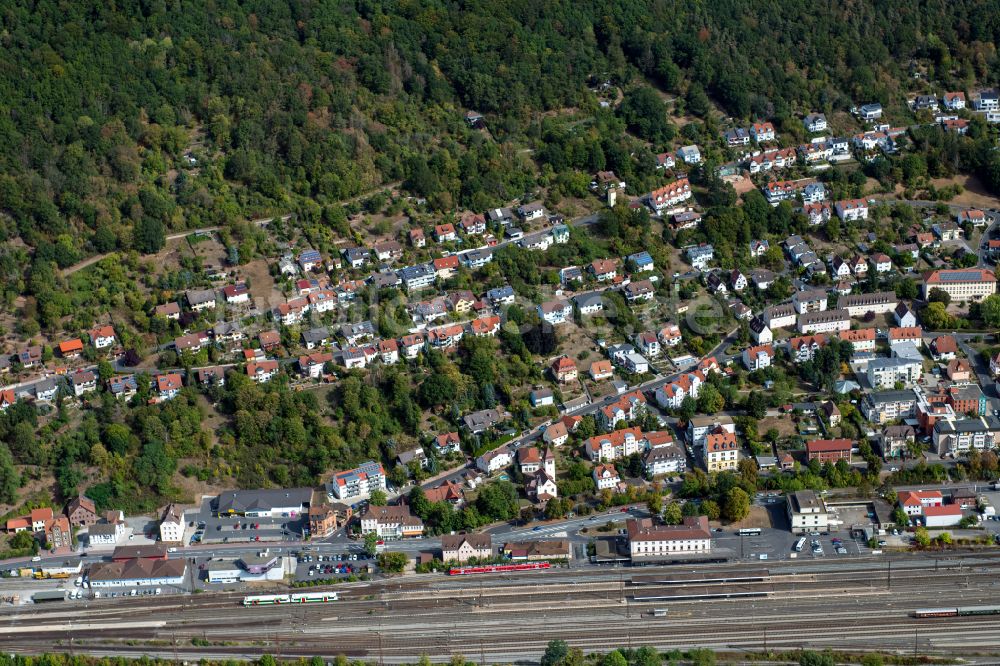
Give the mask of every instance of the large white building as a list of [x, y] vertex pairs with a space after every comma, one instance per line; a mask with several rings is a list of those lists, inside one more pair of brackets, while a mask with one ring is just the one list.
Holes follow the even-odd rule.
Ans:
[[802, 534], [814, 531], [825, 531], [829, 525], [827, 509], [822, 499], [813, 490], [803, 490], [792, 493], [787, 496], [787, 510], [791, 525], [791, 533], [796, 534]]
[[184, 533], [184, 518], [183, 511], [174, 504], [169, 504], [164, 510], [159, 527], [160, 540], [167, 543], [171, 542], [176, 543], [182, 542]]
[[373, 491], [377, 490], [386, 491], [386, 474], [381, 462], [369, 461], [354, 469], [336, 473], [328, 484], [328, 493], [331, 498], [335, 498], [340, 501], [352, 503], [368, 499]]
[[994, 273], [990, 270], [974, 268], [958, 269], [937, 270], [925, 274], [924, 289], [924, 299], [928, 298], [931, 289], [937, 288], [949, 294], [952, 300], [958, 301], [979, 300], [996, 292], [997, 281]]
[[135, 586], [152, 586], [183, 585], [186, 573], [186, 560], [182, 559], [159, 560], [138, 558], [117, 562], [103, 562], [92, 564], [88, 574], [88, 580], [91, 588], [101, 588]]
[[867, 366], [867, 378], [874, 390], [892, 389], [898, 381], [906, 385], [912, 385], [917, 383], [922, 375], [922, 364], [918, 359], [894, 357], [896, 358], [880, 358], [871, 360]]
[[631, 519], [626, 522], [626, 528], [629, 541], [630, 554], [633, 560], [652, 559], [685, 555], [707, 554], [711, 552], [711, 534], [706, 516], [686, 517], [683, 524], [675, 526], [655, 525], [651, 519]]
[[845, 309], [838, 308], [833, 310], [810, 312], [797, 316], [797, 329], [802, 334], [826, 333], [844, 331], [850, 329], [850, 313]]
[[867, 294], [850, 294], [840, 296], [837, 303], [838, 308], [847, 310], [851, 317], [860, 317], [870, 312], [878, 314], [894, 311], [898, 304], [898, 299], [895, 292], [880, 292]]
[[381, 539], [397, 539], [424, 535], [424, 526], [421, 519], [411, 513], [409, 507], [405, 505], [397, 506], [369, 506], [368, 510], [360, 519], [362, 534], [374, 533]]

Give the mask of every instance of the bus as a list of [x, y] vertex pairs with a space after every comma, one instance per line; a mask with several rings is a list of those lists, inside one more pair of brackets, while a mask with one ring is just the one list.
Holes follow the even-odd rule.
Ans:
[[762, 534], [761, 528], [742, 528], [737, 531], [737, 534], [741, 536], [758, 536]]
[[800, 537], [793, 547], [796, 552], [802, 552], [806, 541], [805, 537]]

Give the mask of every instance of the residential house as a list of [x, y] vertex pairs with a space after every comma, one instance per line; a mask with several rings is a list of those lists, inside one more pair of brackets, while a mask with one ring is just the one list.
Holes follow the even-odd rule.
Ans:
[[174, 320], [179, 320], [180, 316], [180, 306], [175, 302], [165, 303], [154, 308], [154, 316], [161, 316], [167, 319]]
[[439, 243], [452, 242], [457, 240], [457, 234], [454, 225], [451, 223], [446, 223], [435, 226], [434, 232], [435, 240]]
[[863, 105], [857, 109], [857, 116], [863, 120], [868, 121], [878, 120], [882, 115], [882, 106], [878, 103], [870, 103]]
[[540, 201], [519, 205], [516, 210], [518, 217], [525, 221], [531, 221], [545, 217], [545, 210], [544, 206]]
[[374, 533], [382, 540], [392, 540], [422, 536], [424, 532], [424, 526], [421, 519], [411, 513], [408, 505], [388, 506], [377, 506], [369, 505], [367, 512], [360, 518], [362, 534]]
[[769, 122], [763, 122], [761, 123], [753, 123], [750, 128], [749, 133], [750, 137], [757, 143], [761, 143], [775, 140], [775, 130], [773, 124]]
[[599, 360], [592, 363], [589, 370], [589, 374], [594, 381], [602, 381], [606, 379], [610, 379], [613, 375], [613, 367], [611, 362], [607, 360]]
[[229, 284], [222, 288], [222, 294], [225, 298], [228, 305], [237, 305], [250, 302], [250, 291], [245, 284], [241, 282], [238, 284]]
[[647, 477], [653, 477], [668, 474], [682, 474], [687, 470], [686, 456], [682, 448], [672, 443], [663, 444], [649, 449], [644, 456], [643, 462]]
[[624, 287], [623, 291], [627, 302], [632, 303], [643, 301], [647, 301], [653, 299], [655, 295], [655, 288], [650, 280], [639, 280], [641, 281], [631, 282]]
[[900, 327], [893, 327], [888, 330], [888, 342], [891, 348], [900, 344], [911, 343], [917, 347], [922, 347], [922, 328], [918, 326], [906, 328]]
[[700, 244], [702, 245], [693, 246], [686, 249], [686, 254], [688, 261], [694, 268], [703, 269], [714, 259], [714, 247], [709, 244]]
[[216, 292], [212, 289], [205, 289], [203, 290], [189, 290], [185, 292], [185, 298], [191, 310], [198, 312], [207, 309], [214, 309], [216, 306]]
[[772, 331], [762, 317], [755, 317], [749, 324], [749, 331], [751, 336], [758, 344], [763, 345], [771, 344], [774, 338]]
[[750, 254], [751, 258], [756, 258], [764, 255], [770, 247], [768, 240], [752, 240], [749, 245]]
[[112, 346], [116, 341], [116, 336], [114, 328], [110, 325], [96, 327], [90, 330], [88, 335], [92, 345], [97, 349], [103, 349]]
[[820, 225], [826, 223], [831, 217], [831, 207], [829, 203], [821, 202], [817, 203], [806, 203], [798, 210], [808, 218], [810, 224], [814, 226]]
[[765, 368], [770, 366], [774, 357], [773, 347], [769, 344], [751, 347], [742, 351], [742, 360], [744, 365], [748, 370], [752, 371]]
[[419, 264], [402, 268], [399, 272], [400, 277], [404, 285], [408, 291], [413, 291], [425, 288], [434, 284], [436, 274], [432, 264]]
[[[377, 260], [381, 262], [390, 262], [397, 261], [403, 257], [403, 247], [397, 240], [388, 240], [382, 242], [376, 243], [373, 248]], [[361, 266], [365, 265], [362, 262]]]
[[827, 130], [827, 121], [825, 115], [821, 113], [811, 113], [804, 118], [803, 123], [808, 132], [813, 133], [823, 132]]
[[459, 257], [456, 255], [448, 255], [450, 256], [438, 258], [433, 260], [432, 264], [437, 278], [443, 280], [449, 279], [455, 275], [459, 267]]
[[587, 292], [573, 297], [572, 301], [581, 315], [592, 315], [603, 311], [603, 298], [601, 294], [596, 292]]
[[870, 329], [848, 330], [840, 331], [838, 335], [841, 341], [851, 343], [854, 352], [874, 352], [876, 347], [876, 330]]
[[266, 330], [260, 332], [258, 335], [258, 341], [262, 350], [266, 352], [272, 351], [276, 349], [280, 346], [281, 342], [280, 334], [275, 330]]
[[750, 135], [745, 128], [738, 127], [724, 131], [722, 135], [725, 140], [728, 147], [736, 147], [749, 145], [750, 141]]
[[937, 361], [950, 360], [955, 358], [958, 351], [957, 343], [954, 337], [950, 335], [943, 335], [934, 338], [931, 342], [930, 349], [932, 357]]
[[567, 356], [562, 356], [554, 360], [550, 367], [550, 372], [558, 383], [563, 384], [576, 381], [578, 376], [577, 366], [573, 360]]
[[449, 432], [438, 435], [434, 438], [433, 445], [435, 453], [439, 456], [446, 456], [453, 453], [459, 453], [461, 450], [461, 442], [458, 432]]
[[965, 92], [946, 92], [942, 99], [944, 108], [950, 111], [955, 111], [963, 109], [966, 107], [966, 101]]
[[180, 391], [183, 386], [183, 381], [181, 375], [177, 373], [160, 374], [155, 377], [157, 392], [161, 400], [168, 400], [174, 398]]
[[320, 326], [303, 331], [301, 335], [305, 348], [311, 350], [318, 346], [325, 346], [329, 344], [331, 335], [327, 326]]
[[793, 362], [797, 364], [812, 360], [818, 351], [826, 344], [826, 340], [825, 336], [819, 335], [811, 335], [789, 338], [788, 343], [789, 355]]
[[95, 391], [97, 387], [97, 376], [93, 371], [87, 370], [78, 370], [77, 372], [70, 374], [68, 380], [70, 385], [73, 390], [76, 397], [79, 397], [89, 392]]
[[677, 157], [689, 165], [695, 165], [700, 164], [702, 160], [702, 156], [698, 147], [694, 145], [688, 145], [681, 148], [677, 151]]
[[476, 459], [476, 465], [484, 474], [492, 474], [508, 467], [513, 461], [513, 455], [510, 449], [505, 446], [500, 447], [500, 448], [485, 452]]
[[565, 424], [561, 421], [557, 421], [551, 425], [546, 427], [543, 432], [542, 439], [547, 445], [558, 447], [568, 442], [569, 434]]
[[904, 303], [899, 302], [894, 310], [894, 317], [896, 322], [899, 327], [906, 328], [917, 327], [917, 319], [913, 311]]
[[78, 337], [70, 340], [64, 341], [59, 343], [58, 348], [60, 356], [66, 359], [71, 359], [79, 357], [83, 351], [83, 342]]
[[539, 317], [551, 325], [559, 325], [568, 322], [572, 316], [572, 306], [568, 301], [560, 300], [543, 302], [537, 308]]
[[703, 458], [706, 469], [709, 473], [727, 470], [733, 471], [737, 469], [740, 457], [740, 453], [735, 433], [719, 428], [707, 434], [704, 445]]
[[675, 347], [682, 342], [682, 334], [680, 329], [676, 324], [668, 323], [658, 332], [657, 336], [662, 346], [667, 347]]
[[185, 526], [184, 515], [182, 509], [175, 504], [172, 503], [166, 506], [161, 516], [160, 523], [158, 528], [161, 543], [182, 543], [184, 534]]
[[551, 389], [545, 388], [533, 390], [529, 395], [529, 401], [533, 408], [549, 406], [554, 405], [554, 395]]
[[621, 479], [618, 472], [613, 464], [600, 464], [594, 467], [592, 474], [598, 491], [609, 489], [609, 490], [616, 490], [621, 483]]
[[973, 106], [976, 111], [981, 112], [987, 112], [1000, 110], [1000, 93], [992, 89], [978, 91], [973, 97]]
[[88, 527], [95, 524], [99, 521], [100, 517], [97, 513], [94, 501], [87, 497], [82, 495], [78, 495], [71, 500], [67, 506], [66, 513], [72, 527]]
[[852, 441], [849, 439], [818, 439], [806, 442], [806, 451], [808, 460], [817, 460], [821, 463], [829, 462], [834, 463], [843, 459], [849, 464], [851, 463], [851, 457]]
[[587, 267], [587, 271], [597, 282], [612, 281], [617, 277], [617, 261], [608, 259], [599, 259], [592, 262]]
[[473, 412], [462, 417], [463, 424], [472, 434], [476, 435], [480, 434], [501, 423], [506, 419], [506, 413], [500, 408], [493, 408]]
[[461, 564], [467, 563], [471, 560], [488, 560], [494, 556], [491, 535], [487, 533], [478, 533], [474, 534], [447, 534], [441, 536], [441, 544], [442, 560], [446, 562], [455, 562]]
[[881, 447], [883, 458], [887, 459], [900, 457], [915, 441], [916, 433], [913, 427], [908, 425], [895, 425], [887, 426], [882, 432], [881, 441]]
[[409, 231], [409, 240], [411, 245], [415, 248], [421, 248], [426, 246], [426, 237], [422, 228], [414, 228]]
[[134, 375], [117, 375], [109, 378], [107, 382], [107, 390], [115, 397], [131, 398], [137, 391], [138, 386]]
[[862, 219], [867, 219], [869, 210], [867, 202], [863, 199], [850, 199], [837, 201], [834, 206], [835, 211], [838, 217], [843, 221], [854, 221]]
[[655, 263], [648, 251], [643, 251], [629, 255], [627, 256], [627, 262], [633, 269], [635, 273], [641, 273], [654, 270]]
[[279, 373], [279, 366], [278, 361], [274, 360], [261, 360], [263, 361], [247, 363], [245, 369], [247, 376], [257, 383], [265, 383], [269, 381]]
[[621, 396], [618, 400], [602, 407], [596, 414], [598, 425], [606, 431], [613, 430], [620, 423], [634, 420], [644, 413], [646, 408], [646, 399], [642, 391], [635, 391]]

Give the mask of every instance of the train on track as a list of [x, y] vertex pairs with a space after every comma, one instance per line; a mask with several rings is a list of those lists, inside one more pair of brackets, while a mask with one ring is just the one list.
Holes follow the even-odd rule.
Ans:
[[501, 573], [550, 569], [550, 563], [546, 561], [534, 562], [514, 564], [502, 564], [475, 566], [454, 567], [448, 570], [449, 576], [480, 574]]
[[919, 618], [955, 617], [962, 616], [995, 615], [1000, 615], [1000, 606], [971, 606], [967, 607], [945, 608], [938, 608], [918, 609], [913, 612], [914, 617]]
[[255, 595], [243, 597], [242, 605], [246, 607], [252, 606], [275, 605], [309, 603], [328, 603], [338, 600], [338, 592], [309, 592], [307, 593], [277, 594], [273, 595]]

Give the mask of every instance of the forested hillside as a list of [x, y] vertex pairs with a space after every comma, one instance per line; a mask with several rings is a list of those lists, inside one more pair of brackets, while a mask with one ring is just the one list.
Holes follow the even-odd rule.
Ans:
[[[861, 97], [889, 102], [905, 83], [911, 58], [929, 60], [935, 78], [960, 85], [995, 81], [1000, 15], [994, 2], [893, 0], [875, 3], [622, 0], [455, 2], [424, 0], [189, 2], [157, 0], [136, 3], [14, 1], [0, 13], [0, 199], [5, 237], [19, 235], [45, 258], [66, 266], [83, 255], [116, 247], [156, 250], [165, 230], [228, 222], [267, 211], [319, 207], [401, 179], [442, 211], [460, 205], [481, 208], [522, 193], [534, 175], [507, 145], [541, 139], [536, 113], [564, 107], [596, 108], [586, 83], [591, 75], [626, 84], [643, 75], [667, 92], [683, 95], [694, 114], [705, 113], [705, 91], [731, 115], [784, 118], [801, 109], [844, 107]], [[491, 138], [465, 127], [461, 115], [466, 107], [488, 114]]]

